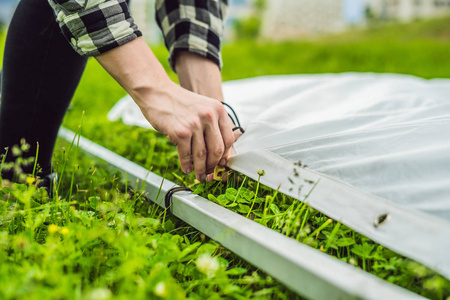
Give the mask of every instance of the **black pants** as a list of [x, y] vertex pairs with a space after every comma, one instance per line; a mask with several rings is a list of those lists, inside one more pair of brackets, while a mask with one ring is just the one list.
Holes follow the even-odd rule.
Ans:
[[[15, 161], [17, 157], [12, 156], [12, 146], [20, 144], [20, 140], [24, 138], [31, 147], [24, 157], [34, 157], [36, 153], [36, 146], [39, 142], [38, 162], [43, 174], [51, 173], [51, 159], [58, 130], [84, 70], [87, 59], [80, 56], [72, 49], [61, 33], [51, 8], [46, 0], [21, 0], [16, 10], [8, 30], [4, 53], [0, 111], [0, 155], [5, 153], [5, 147], [10, 147], [5, 161]], [[11, 180], [18, 174], [11, 170], [2, 170], [2, 177]], [[23, 168], [25, 173], [31, 173], [33, 169], [33, 163]]]

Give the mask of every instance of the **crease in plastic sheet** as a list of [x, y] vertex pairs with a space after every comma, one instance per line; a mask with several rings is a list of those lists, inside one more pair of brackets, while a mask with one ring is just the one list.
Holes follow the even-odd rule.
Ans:
[[[329, 179], [329, 185], [320, 181], [309, 198], [310, 204], [320, 206], [319, 210], [386, 246], [427, 265], [450, 278], [450, 256], [443, 252], [448, 247], [450, 220], [450, 100], [450, 79], [426, 80], [412, 76], [389, 74], [347, 73], [341, 74], [270, 76], [228, 82], [224, 84], [224, 97], [237, 113], [246, 132], [235, 144], [236, 162], [229, 165], [249, 176], [257, 168], [262, 168], [263, 163], [249, 156], [247, 163], [238, 158], [252, 151], [272, 154], [265, 163], [267, 178], [279, 167], [275, 161], [282, 159], [292, 163], [300, 160], [319, 176]], [[123, 105], [126, 109], [113, 108], [111, 114], [129, 124], [148, 127], [147, 123], [131, 99], [125, 98], [116, 105]], [[376, 228], [371, 223], [382, 210], [392, 214], [388, 222]], [[292, 172], [292, 165], [266, 183], [276, 189], [280, 180]], [[330, 204], [318, 199], [319, 195], [328, 200]], [[302, 194], [293, 196], [302, 200]], [[356, 201], [362, 196], [366, 201]]]

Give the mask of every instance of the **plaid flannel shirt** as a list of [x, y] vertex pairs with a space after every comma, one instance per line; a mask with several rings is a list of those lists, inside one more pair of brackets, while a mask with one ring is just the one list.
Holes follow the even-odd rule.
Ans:
[[[48, 0], [55, 12], [57, 21], [63, 34], [77, 53], [83, 56], [95, 56], [124, 44], [142, 35], [130, 14], [127, 3], [123, 0]], [[190, 51], [210, 59], [221, 67], [222, 63], [220, 50], [227, 4], [227, 0], [156, 0], [156, 19], [163, 33], [166, 46], [170, 52], [169, 59], [172, 69], [174, 69], [174, 57], [180, 51]]]

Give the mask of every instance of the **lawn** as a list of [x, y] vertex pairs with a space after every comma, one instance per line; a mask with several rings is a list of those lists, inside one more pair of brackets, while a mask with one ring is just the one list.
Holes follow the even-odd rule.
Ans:
[[[30, 298], [94, 299], [155, 297], [171, 299], [187, 297], [198, 299], [223, 297], [236, 299], [269, 298], [292, 299], [295, 295], [270, 277], [251, 266], [199, 232], [151, 205], [139, 191], [132, 191], [100, 162], [94, 161], [80, 153], [75, 146], [60, 141], [56, 147], [54, 164], [62, 179], [58, 194], [52, 200], [34, 190], [31, 177], [28, 185], [16, 186], [15, 192], [3, 188], [2, 195], [14, 193], [0, 205], [0, 278], [4, 284], [0, 288], [0, 297], [5, 299]], [[320, 73], [355, 71], [360, 72], [390, 72], [410, 74], [427, 78], [450, 77], [450, 17], [433, 21], [423, 21], [405, 25], [394, 24], [362, 31], [358, 30], [313, 41], [291, 42], [275, 44], [264, 41], [244, 41], [226, 44], [223, 49], [224, 66], [223, 79], [230, 80], [268, 74]], [[196, 192], [262, 224], [394, 283], [434, 299], [445, 299], [450, 296], [450, 283], [430, 270], [375, 243], [307, 206], [267, 188], [235, 172], [228, 183], [197, 184], [194, 188]], [[94, 141], [170, 179], [185, 185], [193, 184], [193, 176], [183, 176], [178, 168], [176, 149], [160, 134], [139, 128], [130, 128], [118, 122], [111, 123], [106, 118], [107, 112], [125, 93], [92, 58], [89, 63], [63, 125], [75, 131], [82, 122], [81, 134]], [[156, 45], [153, 50], [175, 81], [176, 76], [169, 70], [164, 47]], [[230, 199], [240, 199], [233, 207]], [[2, 45], [5, 35], [0, 35]]]

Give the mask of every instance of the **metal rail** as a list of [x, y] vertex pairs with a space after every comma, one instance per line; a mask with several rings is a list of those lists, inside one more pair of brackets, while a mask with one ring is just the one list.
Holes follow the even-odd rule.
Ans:
[[[178, 192], [172, 196], [172, 213], [179, 218], [207, 235], [255, 266], [266, 272], [303, 297], [314, 299], [424, 299], [418, 295], [380, 279], [375, 276], [355, 268], [334, 258], [250, 220], [197, 195], [186, 192]], [[164, 208], [163, 197], [175, 184], [155, 174], [115, 153], [84, 138], [79, 136], [79, 147], [89, 154], [101, 159], [127, 176], [128, 180], [137, 188], [143, 188], [151, 200]], [[59, 132], [60, 137], [70, 142], [74, 140], [76, 134], [62, 127]]]

